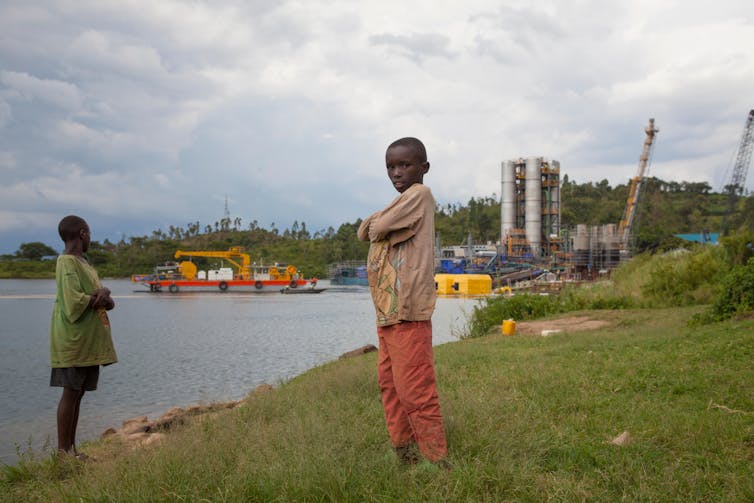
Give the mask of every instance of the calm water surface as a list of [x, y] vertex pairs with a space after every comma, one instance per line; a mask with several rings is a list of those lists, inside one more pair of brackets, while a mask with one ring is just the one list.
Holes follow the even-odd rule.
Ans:
[[[119, 363], [101, 369], [98, 390], [86, 394], [83, 401], [78, 433], [78, 441], [97, 438], [108, 426], [118, 427], [124, 419], [144, 415], [155, 418], [174, 406], [185, 406], [196, 403], [240, 399], [261, 383], [277, 384], [366, 344], [377, 344], [374, 315], [368, 289], [359, 287], [331, 288], [321, 294], [301, 295], [238, 293], [149, 294], [127, 280], [102, 281], [112, 290], [116, 305], [110, 316]], [[49, 387], [49, 324], [56, 286], [52, 280], [0, 280], [0, 377], [4, 386], [0, 398], [0, 462], [15, 463], [17, 445], [25, 450], [30, 444], [37, 453], [46, 444], [56, 447], [55, 416], [61, 389]], [[476, 301], [458, 298], [439, 298], [433, 320], [434, 344], [454, 341]]]

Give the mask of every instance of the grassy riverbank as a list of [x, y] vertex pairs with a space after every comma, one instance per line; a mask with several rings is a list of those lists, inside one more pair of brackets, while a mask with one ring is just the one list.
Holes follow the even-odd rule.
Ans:
[[[754, 499], [754, 319], [744, 319], [692, 328], [686, 322], [700, 308], [676, 308], [657, 310], [599, 311], [576, 313], [611, 322], [607, 329], [543, 337], [491, 335], [436, 347], [437, 370], [453, 469], [449, 473], [426, 466], [401, 466], [394, 461], [384, 425], [376, 380], [374, 353], [317, 368], [243, 405], [170, 433], [160, 446], [126, 450], [113, 442], [98, 442], [85, 449], [98, 460], [84, 465], [58, 461], [28, 462], [5, 469], [0, 489], [10, 501], [292, 501], [607, 501], [630, 500], [737, 501]], [[610, 442], [627, 430], [629, 441], [621, 447]]]

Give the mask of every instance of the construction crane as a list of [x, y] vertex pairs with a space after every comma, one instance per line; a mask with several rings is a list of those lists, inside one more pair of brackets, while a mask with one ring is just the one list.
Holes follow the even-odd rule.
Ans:
[[735, 162], [734, 163], [730, 183], [724, 188], [728, 193], [728, 216], [733, 213], [737, 199], [744, 194], [746, 178], [752, 154], [752, 149], [754, 146], [754, 110], [751, 110], [748, 115], [739, 144]]
[[[174, 256], [177, 259], [184, 257], [203, 257], [220, 258], [226, 260], [237, 267], [237, 279], [250, 279], [251, 273], [251, 263], [249, 254], [245, 253], [242, 247], [232, 247], [225, 251], [187, 251], [177, 250]], [[181, 262], [180, 266], [183, 275], [189, 278], [193, 278], [196, 273], [196, 268], [191, 262]]]
[[[259, 272], [266, 275], [263, 279], [288, 281], [297, 280], [301, 277], [297, 268], [293, 265], [276, 264], [272, 266], [256, 265], [252, 266], [249, 254], [245, 253], [243, 247], [232, 247], [225, 251], [186, 251], [180, 250], [176, 251], [174, 257], [178, 259], [184, 257], [203, 257], [218, 258], [226, 260], [236, 267], [235, 280], [251, 280], [260, 279]], [[182, 261], [178, 267], [181, 274], [187, 279], [194, 279], [197, 275], [197, 267], [192, 261]]]
[[630, 238], [638, 201], [640, 190], [644, 175], [649, 164], [655, 136], [659, 131], [654, 125], [654, 118], [650, 118], [649, 123], [645, 128], [646, 137], [644, 141], [637, 174], [631, 180], [627, 202], [623, 219], [620, 221], [618, 229], [618, 236], [620, 240], [621, 252], [625, 254], [629, 253]]

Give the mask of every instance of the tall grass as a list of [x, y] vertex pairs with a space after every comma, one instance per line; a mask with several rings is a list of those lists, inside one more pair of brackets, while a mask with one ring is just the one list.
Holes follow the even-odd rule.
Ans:
[[645, 254], [635, 257], [612, 272], [610, 279], [582, 286], [567, 287], [557, 296], [519, 294], [512, 297], [491, 297], [480, 300], [469, 315], [468, 325], [460, 337], [471, 338], [483, 336], [499, 326], [503, 320], [511, 318], [520, 321], [529, 320], [566, 312], [580, 310], [651, 308], [710, 305], [709, 309], [690, 320], [694, 325], [719, 321], [754, 310], [754, 244], [754, 232], [725, 238], [721, 246], [700, 246], [653, 255]]
[[[587, 311], [586, 315], [612, 321], [610, 329], [549, 337], [487, 336], [437, 347], [435, 353], [440, 395], [454, 470], [448, 473], [425, 466], [402, 466], [395, 461], [384, 425], [376, 377], [374, 353], [317, 368], [267, 394], [250, 398], [242, 407], [200, 420], [168, 434], [162, 446], [128, 450], [113, 441], [95, 443], [85, 449], [99, 460], [83, 465], [58, 461], [30, 462], [4, 472], [0, 490], [7, 501], [508, 501], [742, 501], [754, 499], [754, 394], [754, 372], [754, 320], [728, 321], [692, 329], [685, 323], [699, 308], [674, 308], [658, 310]], [[622, 447], [609, 441], [626, 430], [632, 439]]]

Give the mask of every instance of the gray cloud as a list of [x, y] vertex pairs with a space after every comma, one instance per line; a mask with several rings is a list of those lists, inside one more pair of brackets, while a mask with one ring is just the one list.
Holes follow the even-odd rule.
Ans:
[[403, 35], [383, 34], [373, 35], [369, 37], [370, 43], [378, 46], [382, 45], [394, 50], [399, 54], [418, 64], [422, 64], [427, 58], [437, 57], [450, 60], [453, 56], [453, 52], [449, 50], [449, 38], [443, 35], [434, 33], [427, 34], [412, 34], [408, 36]]
[[651, 172], [666, 179], [708, 181], [720, 187], [751, 103], [754, 64], [747, 48], [754, 32], [754, 9], [749, 2], [726, 0], [707, 10], [691, 4], [640, 2], [625, 6], [595, 1], [567, 4], [551, 1], [519, 7], [486, 0], [469, 4], [399, 3], [245, 2], [153, 2], [49, 1], [42, 4], [8, 0], [0, 5], [0, 232], [0, 254], [14, 251], [22, 241], [41, 240], [56, 246], [55, 225], [62, 214], [79, 213], [89, 219], [97, 238], [115, 240], [197, 220], [204, 226], [222, 217], [226, 195], [233, 215], [283, 228], [298, 220], [314, 230], [361, 218], [393, 197], [382, 167], [385, 144], [400, 136], [416, 135], [427, 143], [432, 169], [426, 180], [440, 202], [454, 202], [498, 192], [500, 160], [536, 154], [561, 160], [562, 171], [578, 181], [607, 179], [622, 184], [634, 174], [647, 118], [655, 117], [660, 130]]

